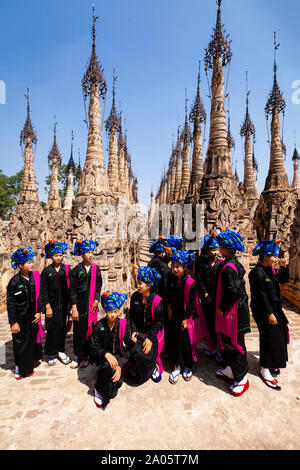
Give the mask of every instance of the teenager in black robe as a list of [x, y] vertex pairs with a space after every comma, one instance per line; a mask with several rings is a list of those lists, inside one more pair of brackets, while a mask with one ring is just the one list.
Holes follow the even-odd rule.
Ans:
[[69, 245], [64, 243], [50, 241], [45, 247], [46, 258], [51, 258], [52, 264], [47, 267], [43, 270], [41, 275], [43, 300], [46, 311], [45, 325], [47, 332], [45, 346], [45, 351], [48, 356], [48, 365], [51, 366], [55, 364], [57, 358], [65, 365], [69, 364], [71, 360], [65, 353], [65, 343], [67, 327], [67, 316], [70, 311], [70, 304], [68, 282], [70, 282], [70, 270], [62, 262], [64, 253]]
[[[128, 348], [131, 343], [131, 333], [130, 322], [119, 318], [121, 308], [127, 298], [127, 294], [120, 294], [116, 292], [111, 293], [108, 291], [101, 296], [101, 302], [107, 316], [93, 325], [93, 330], [92, 341], [90, 351], [90, 360], [98, 366], [97, 376], [94, 393], [94, 401], [97, 407], [104, 409], [108, 404], [111, 399], [115, 398], [123, 382], [123, 374], [122, 370], [127, 363], [129, 358]], [[121, 326], [123, 321], [123, 331]]]
[[[129, 315], [131, 326], [133, 345], [130, 350], [130, 367], [127, 374], [131, 382], [136, 385], [140, 385], [144, 383], [151, 377], [154, 382], [158, 383], [161, 379], [161, 369], [157, 363], [158, 349], [158, 342], [157, 335], [162, 330], [164, 323], [164, 312], [162, 299], [158, 298], [159, 301], [154, 309], [153, 303], [157, 295], [152, 289], [157, 279], [160, 279], [160, 275], [156, 270], [149, 267], [138, 268], [138, 288], [131, 298]], [[153, 308], [154, 322], [152, 318], [152, 310]]]
[[[245, 252], [245, 246], [242, 237], [236, 232], [227, 229], [215, 237], [220, 247], [220, 252], [224, 260], [218, 264], [216, 275], [216, 285], [213, 302], [216, 308], [216, 332], [220, 349], [222, 350], [222, 356], [224, 368], [216, 371], [216, 376], [230, 383], [230, 394], [236, 397], [240, 396], [248, 390], [249, 386], [247, 375], [249, 369], [245, 341], [245, 334], [250, 333], [250, 317], [248, 305], [248, 298], [245, 287], [245, 279], [244, 281], [245, 270], [234, 254], [238, 251]], [[218, 326], [218, 320], [217, 316], [220, 317], [220, 321], [228, 321], [228, 313], [232, 311], [237, 304], [236, 323], [232, 322], [228, 332], [224, 334], [223, 326]], [[218, 293], [219, 280], [222, 285], [221, 291]], [[217, 296], [220, 295], [220, 301], [217, 305]], [[233, 267], [227, 265], [229, 264], [235, 265]]]
[[16, 369], [15, 372], [15, 378], [19, 380], [34, 374], [34, 364], [42, 358], [42, 347], [41, 343], [37, 343], [37, 337], [39, 329], [39, 324], [43, 310], [42, 297], [40, 293], [36, 303], [36, 290], [34, 277], [32, 273], [34, 252], [30, 246], [28, 249], [19, 249], [14, 252], [11, 258], [11, 264], [14, 269], [20, 268], [20, 272], [15, 275], [10, 281], [7, 288], [7, 306], [8, 318], [12, 333], [14, 357]]
[[176, 384], [179, 378], [181, 371], [184, 379], [188, 381], [192, 379], [192, 366], [194, 362], [191, 343], [188, 331], [188, 321], [192, 316], [193, 320], [197, 316], [196, 305], [196, 296], [197, 286], [195, 282], [191, 285], [189, 293], [189, 299], [185, 310], [184, 305], [186, 283], [189, 277], [187, 270], [195, 259], [195, 255], [183, 250], [179, 251], [173, 248], [172, 251], [172, 273], [169, 278], [168, 285], [168, 311], [170, 323], [170, 331], [168, 349], [168, 358], [172, 363], [174, 368], [169, 377], [169, 383]]
[[266, 385], [276, 390], [281, 389], [277, 379], [273, 375], [277, 376], [280, 372], [280, 368], [285, 368], [288, 357], [287, 345], [288, 341], [288, 321], [282, 309], [280, 297], [280, 283], [289, 283], [289, 270], [284, 259], [280, 259], [280, 270], [276, 273], [274, 266], [280, 251], [279, 244], [275, 239], [271, 241], [262, 241], [254, 248], [253, 255], [259, 255], [259, 261], [255, 268], [249, 273], [249, 278], [251, 290], [251, 304], [252, 314], [257, 324], [260, 336], [260, 376]]
[[87, 367], [89, 363], [88, 359], [89, 355], [91, 340], [91, 334], [88, 333], [91, 329], [89, 316], [93, 315], [97, 321], [98, 304], [100, 299], [102, 284], [102, 277], [100, 269], [96, 265], [96, 279], [94, 292], [92, 292], [93, 302], [92, 308], [89, 311], [89, 306], [91, 302], [90, 294], [92, 267], [93, 252], [98, 244], [97, 242], [87, 240], [83, 241], [80, 240], [75, 243], [74, 254], [82, 256], [82, 261], [71, 271], [70, 295], [70, 299], [72, 307], [73, 333], [73, 345], [75, 357], [70, 366], [73, 369]]
[[[219, 246], [216, 240], [216, 234], [214, 233], [211, 235], [206, 235], [202, 240], [201, 254], [196, 258], [195, 273], [195, 279], [197, 284], [199, 295], [209, 334], [216, 345], [217, 343], [215, 329], [215, 311], [212, 299], [214, 294], [216, 269], [220, 261], [219, 252]], [[209, 359], [216, 358], [217, 363], [222, 363], [222, 358], [219, 351], [211, 351], [206, 345], [205, 354]]]

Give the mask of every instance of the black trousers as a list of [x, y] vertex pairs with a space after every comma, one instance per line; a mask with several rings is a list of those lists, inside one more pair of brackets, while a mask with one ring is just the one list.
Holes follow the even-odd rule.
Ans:
[[231, 342], [230, 338], [223, 334], [222, 335], [222, 341], [224, 346], [224, 350], [222, 350], [222, 356], [223, 362], [225, 367], [230, 366], [232, 370], [235, 381], [241, 381], [246, 375], [249, 369], [247, 358], [247, 354], [244, 335], [243, 333], [237, 333], [237, 343], [242, 347], [246, 354], [243, 354], [234, 347]]
[[57, 355], [58, 352], [65, 352], [66, 327], [66, 311], [58, 310], [53, 310], [53, 318], [47, 318], [46, 316], [45, 323], [47, 332], [45, 346], [45, 353], [51, 356]]
[[169, 335], [169, 345], [168, 352], [169, 350], [168, 358], [174, 365], [178, 365], [182, 367], [191, 368], [194, 363], [191, 350], [190, 337], [189, 339], [188, 329], [181, 331], [180, 328], [181, 323], [174, 320], [171, 320], [169, 326], [170, 324]]
[[19, 367], [19, 371], [20, 375], [24, 377], [28, 375], [33, 372], [34, 367], [34, 363], [42, 358], [42, 345], [36, 343], [36, 338], [38, 330], [38, 324], [29, 324], [24, 326], [20, 325], [20, 333], [12, 335], [13, 343], [13, 349], [15, 361], [15, 365]]
[[275, 325], [264, 325], [263, 327], [258, 324], [258, 327], [260, 335], [260, 365], [265, 368], [285, 368], [288, 360], [287, 342], [285, 326], [281, 324]]
[[152, 343], [152, 347], [150, 352], [146, 355], [143, 351], [143, 343], [146, 339], [138, 336], [137, 343], [132, 346], [130, 350], [130, 366], [129, 373], [135, 377], [134, 381], [136, 385], [141, 385], [147, 381], [150, 377], [156, 365], [156, 361], [158, 352], [158, 343]]
[[85, 339], [87, 333], [88, 327], [88, 318], [85, 316], [79, 316], [79, 321], [73, 321], [73, 345], [74, 353], [78, 358], [79, 361], [89, 357], [91, 341]]
[[[112, 381], [112, 378], [115, 373], [115, 370], [111, 368], [109, 362], [105, 359], [100, 361], [98, 370], [97, 375], [97, 379], [95, 384], [95, 388], [102, 397], [107, 404], [112, 397], [116, 396], [118, 389], [122, 386], [123, 382], [123, 374], [121, 375], [120, 380], [116, 383]], [[122, 357], [115, 355], [115, 356], [118, 361], [120, 367], [123, 368], [125, 364], [126, 364], [128, 360], [126, 357]]]

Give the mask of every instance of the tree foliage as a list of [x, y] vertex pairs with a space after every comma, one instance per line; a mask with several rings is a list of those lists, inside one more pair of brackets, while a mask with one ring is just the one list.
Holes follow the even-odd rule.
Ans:
[[12, 176], [7, 176], [0, 169], [0, 219], [8, 220], [14, 209], [18, 200], [18, 197], [22, 188], [23, 170], [21, 170]]

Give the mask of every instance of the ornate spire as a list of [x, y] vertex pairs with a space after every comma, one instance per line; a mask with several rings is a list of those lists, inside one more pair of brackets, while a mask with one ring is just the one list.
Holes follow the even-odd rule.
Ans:
[[99, 96], [105, 96], [107, 91], [107, 87], [105, 79], [103, 73], [103, 69], [100, 63], [96, 54], [96, 43], [95, 45], [96, 34], [95, 29], [96, 21], [100, 18], [95, 16], [94, 4], [93, 6], [93, 15], [92, 38], [92, 54], [90, 58], [87, 66], [86, 71], [82, 80], [82, 86], [83, 92], [85, 99], [90, 94], [92, 85], [97, 85], [99, 89]]
[[68, 171], [72, 170], [72, 173], [75, 174], [76, 168], [73, 156], [73, 149], [74, 133], [72, 129], [71, 134], [71, 150], [70, 157], [69, 161], [67, 165], [67, 169]]
[[76, 178], [78, 182], [80, 181], [82, 174], [81, 162], [80, 149], [78, 149], [78, 165], [76, 174]]
[[26, 144], [27, 139], [29, 140], [30, 138], [31, 143], [36, 144], [37, 144], [37, 138], [31, 121], [30, 112], [30, 110], [29, 89], [27, 87], [27, 94], [25, 94], [25, 97], [27, 101], [27, 117], [22, 132], [21, 130], [20, 139], [20, 144], [21, 146]]
[[61, 162], [62, 159], [61, 154], [57, 145], [56, 136], [56, 134], [57, 122], [55, 122], [56, 116], [54, 116], [54, 135], [53, 144], [48, 156], [48, 162], [50, 166], [53, 161], [54, 160], [58, 160], [56, 161]]
[[300, 192], [300, 185], [299, 168], [299, 164], [300, 158], [298, 152], [296, 148], [296, 143], [292, 159], [294, 168], [294, 172], [292, 186], [291, 185], [292, 190], [295, 190]]
[[200, 96], [200, 88], [201, 74], [200, 76], [201, 61], [199, 61], [198, 80], [196, 97], [193, 105], [191, 109], [189, 117], [190, 121], [191, 122], [195, 125], [196, 121], [202, 122], [206, 122], [206, 112]]
[[175, 150], [176, 159], [175, 164], [175, 179], [174, 192], [173, 199], [175, 203], [178, 201], [179, 194], [181, 183], [181, 154], [182, 152], [180, 134], [180, 126], [178, 126], [177, 137], [177, 144]]
[[232, 55], [231, 46], [231, 40], [229, 39], [229, 35], [225, 34], [224, 26], [221, 21], [221, 6], [222, 0], [217, 0], [218, 8], [216, 26], [213, 31], [212, 38], [211, 42], [209, 43], [208, 47], [205, 51], [205, 60], [204, 58], [205, 66], [205, 70], [213, 69], [214, 61], [217, 56], [220, 56], [222, 60], [222, 66], [225, 67], [231, 60]]
[[[190, 181], [191, 176], [190, 163], [190, 144], [192, 139], [192, 135], [190, 129], [188, 121], [187, 104], [188, 100], [186, 96], [185, 102], [185, 122], [181, 138], [183, 142], [182, 161], [182, 174], [180, 190], [179, 197], [180, 200], [184, 200], [188, 192]], [[186, 89], [185, 91], [185, 96], [186, 94]]]
[[75, 199], [74, 190], [74, 177], [76, 169], [75, 164], [73, 157], [73, 148], [74, 134], [72, 129], [71, 136], [71, 152], [69, 161], [67, 165], [68, 176], [67, 181], [67, 189], [65, 198], [64, 203], [64, 210], [71, 210], [73, 201]]
[[113, 69], [113, 98], [111, 111], [109, 116], [107, 120], [106, 119], [105, 127], [110, 136], [113, 127], [114, 128], [119, 131], [120, 125], [120, 119], [116, 111], [115, 100], [116, 91], [115, 89], [115, 85], [117, 78], [115, 75], [115, 69]]
[[242, 137], [246, 137], [248, 134], [252, 136], [253, 136], [253, 140], [255, 143], [256, 130], [254, 125], [250, 117], [249, 112], [249, 99], [250, 91], [248, 91], [248, 71], [246, 71], [246, 113], [244, 121], [241, 127], [240, 134]]
[[56, 115], [54, 117], [54, 136], [53, 145], [51, 150], [48, 156], [48, 162], [51, 167], [51, 178], [47, 206], [48, 209], [54, 209], [61, 208], [61, 201], [59, 191], [58, 169], [60, 161], [62, 160], [60, 152], [57, 145], [56, 138], [56, 130], [57, 122], [55, 122]]
[[285, 101], [278, 85], [277, 78], [277, 71], [278, 67], [277, 66], [276, 53], [280, 45], [277, 41], [276, 36], [276, 30], [274, 33], [274, 72], [273, 87], [270, 94], [265, 108], [266, 118], [268, 118], [273, 112], [275, 108], [278, 110], [278, 114], [282, 112], [284, 115], [286, 105]]

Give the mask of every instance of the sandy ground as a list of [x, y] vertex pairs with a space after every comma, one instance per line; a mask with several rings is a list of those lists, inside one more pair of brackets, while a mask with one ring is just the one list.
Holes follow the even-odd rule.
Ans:
[[[289, 365], [278, 377], [283, 390], [279, 392], [269, 389], [258, 376], [258, 333], [255, 328], [246, 338], [248, 352], [250, 389], [240, 398], [233, 398], [228, 391], [228, 385], [215, 377], [216, 364], [205, 358], [202, 345], [199, 346], [199, 362], [195, 365], [193, 380], [187, 384], [181, 377], [176, 385], [168, 383], [168, 373], [164, 372], [162, 381], [157, 385], [150, 380], [141, 387], [133, 388], [124, 384], [115, 398], [104, 411], [97, 409], [93, 401], [93, 386], [97, 369], [95, 365], [78, 371], [74, 371], [58, 362], [54, 367], [50, 367], [43, 360], [37, 368], [34, 376], [20, 381], [14, 379], [13, 371], [14, 367], [11, 338], [6, 315], [0, 315], [0, 378], [0, 449], [45, 449], [166, 450], [239, 449], [298, 449], [300, 445], [300, 314], [286, 305], [285, 311], [289, 319], [292, 340], [289, 349]], [[72, 333], [67, 337], [67, 353], [72, 354]]]

